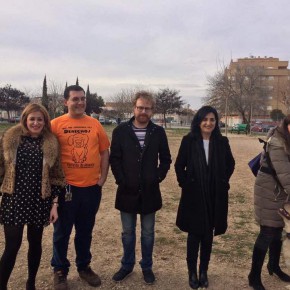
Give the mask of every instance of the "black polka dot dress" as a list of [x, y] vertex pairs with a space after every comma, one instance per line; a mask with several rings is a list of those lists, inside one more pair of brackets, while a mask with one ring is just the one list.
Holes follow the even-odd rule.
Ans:
[[26, 137], [22, 137], [22, 142], [18, 148], [16, 162], [16, 171], [15, 190], [13, 194], [3, 194], [0, 211], [0, 224], [9, 225], [21, 226], [25, 224], [40, 227], [45, 226], [49, 224], [49, 216], [52, 204], [52, 200], [58, 194], [59, 188], [54, 186], [52, 189], [52, 196], [48, 198], [44, 199], [41, 196], [41, 183], [42, 177], [43, 155], [41, 148], [42, 142], [42, 137], [35, 138], [24, 136]]

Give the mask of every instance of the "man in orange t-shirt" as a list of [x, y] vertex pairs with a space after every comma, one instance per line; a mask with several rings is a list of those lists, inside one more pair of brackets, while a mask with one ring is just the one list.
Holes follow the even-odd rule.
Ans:
[[70, 235], [74, 225], [75, 227], [75, 235], [76, 263], [79, 276], [90, 285], [96, 287], [100, 285], [101, 281], [99, 277], [90, 267], [91, 258], [92, 256], [90, 250], [92, 236], [92, 232], [95, 222], [95, 217], [98, 210], [101, 198], [101, 189], [107, 178], [109, 162], [109, 150], [110, 142], [101, 124], [95, 119], [85, 115], [86, 99], [84, 90], [80, 86], [74, 85], [66, 88], [64, 93], [65, 103], [68, 109], [68, 113], [51, 121], [52, 130], [59, 140], [61, 147], [62, 166], [64, 171], [67, 183], [66, 193], [59, 197], [59, 219], [54, 225], [53, 248], [53, 256], [50, 264], [54, 267], [54, 284], [55, 290], [63, 290], [68, 289], [67, 279], [67, 275], [69, 271], [70, 263], [67, 257], [67, 253]]

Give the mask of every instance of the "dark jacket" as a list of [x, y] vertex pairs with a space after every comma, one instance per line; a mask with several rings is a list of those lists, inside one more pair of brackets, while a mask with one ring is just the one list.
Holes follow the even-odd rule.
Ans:
[[113, 132], [112, 138], [110, 160], [111, 168], [117, 184], [118, 184], [115, 206], [118, 210], [130, 213], [137, 213], [148, 214], [159, 210], [162, 206], [162, 202], [161, 193], [159, 187], [159, 183], [165, 178], [171, 163], [171, 158], [167, 138], [164, 129], [150, 121], [148, 125], [143, 150], [141, 148], [138, 140], [132, 128], [132, 124], [134, 117], [127, 122], [120, 124]]
[[183, 231], [199, 235], [206, 234], [213, 230], [215, 235], [224, 234], [227, 228], [228, 200], [229, 180], [234, 170], [235, 161], [232, 155], [228, 140], [227, 138], [220, 135], [211, 138], [209, 148], [209, 162], [207, 166], [202, 137], [189, 134], [183, 138], [176, 161], [175, 168], [176, 173], [179, 184], [182, 189], [182, 193], [178, 210], [176, 225]]

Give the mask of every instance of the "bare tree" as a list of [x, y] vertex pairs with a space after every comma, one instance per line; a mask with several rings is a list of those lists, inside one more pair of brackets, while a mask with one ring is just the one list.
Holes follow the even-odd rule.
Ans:
[[230, 100], [233, 94], [232, 83], [233, 78], [226, 73], [226, 68], [224, 67], [213, 76], [208, 77], [208, 92], [207, 96], [204, 100], [206, 104], [210, 105], [216, 108], [220, 115], [224, 115], [225, 119], [225, 133], [227, 136], [228, 122], [228, 118], [229, 112], [234, 111], [234, 107]]
[[63, 91], [64, 93], [64, 86], [60, 83], [57, 82], [53, 80], [49, 80], [48, 89], [48, 102], [49, 100], [48, 108], [50, 116], [52, 119], [56, 117], [59, 114], [63, 112], [64, 102]]
[[[276, 94], [278, 97], [278, 101], [284, 105], [287, 115], [290, 111], [290, 82], [288, 79], [280, 80], [278, 79], [279, 82], [276, 87], [275, 85], [277, 92], [276, 90]], [[276, 109], [278, 109], [278, 104], [277, 107]]]
[[195, 113], [192, 109], [191, 109], [189, 104], [185, 104], [184, 106], [179, 109], [177, 113], [180, 117], [181, 122], [185, 125], [186, 125], [190, 124], [192, 120]]
[[124, 118], [132, 115], [132, 102], [135, 95], [138, 89], [126, 88], [128, 89], [123, 89], [112, 97], [110, 99], [112, 110], [113, 110], [117, 113], [117, 117], [122, 118]]
[[233, 69], [224, 68], [213, 76], [208, 78], [208, 96], [205, 100], [205, 103], [215, 106], [220, 112], [240, 113], [244, 123], [250, 123], [253, 113], [263, 109], [264, 102], [267, 95], [267, 86], [261, 81], [264, 74], [264, 68], [256, 66], [237, 66]]
[[267, 96], [267, 86], [264, 86], [261, 81], [261, 78], [264, 74], [264, 68], [255, 66], [237, 66], [235, 73], [234, 71], [233, 93], [231, 100], [233, 104], [235, 109], [241, 114], [244, 123], [250, 123], [254, 111], [260, 109], [260, 104], [264, 102], [264, 97]]

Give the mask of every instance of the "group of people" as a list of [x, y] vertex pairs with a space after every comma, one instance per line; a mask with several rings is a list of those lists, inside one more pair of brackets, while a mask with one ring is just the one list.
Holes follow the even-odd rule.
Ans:
[[17, 254], [22, 242], [24, 225], [27, 225], [28, 253], [28, 278], [26, 284], [26, 290], [34, 290], [36, 277], [40, 262], [42, 250], [41, 243], [43, 228], [50, 223], [54, 224], [53, 243], [53, 252], [51, 263], [54, 270], [54, 286], [56, 290], [68, 289], [67, 277], [70, 265], [67, 255], [69, 241], [73, 226], [75, 227], [74, 241], [76, 254], [76, 264], [79, 276], [93, 286], [99, 286], [101, 281], [98, 275], [91, 269], [90, 264], [92, 256], [90, 250], [95, 217], [100, 204], [102, 193], [102, 187], [106, 180], [109, 166], [109, 152], [110, 142], [101, 124], [95, 119], [85, 115], [86, 99], [84, 90], [79, 86], [68, 86], [64, 93], [64, 101], [69, 113], [51, 121], [45, 108], [37, 104], [29, 104], [24, 110], [21, 116], [20, 124], [9, 129], [3, 134], [0, 144], [0, 191], [2, 195], [2, 200], [0, 208], [0, 223], [4, 225], [5, 247], [0, 262], [0, 290], [7, 289], [8, 281], [14, 266]]
[[[102, 196], [102, 187], [106, 180], [110, 163], [117, 186], [115, 206], [121, 213], [123, 255], [120, 268], [111, 278], [116, 282], [120, 282], [131, 274], [135, 265], [136, 229], [137, 214], [141, 217], [141, 249], [142, 257], [140, 263], [144, 280], [148, 284], [154, 283], [155, 276], [152, 270], [156, 212], [163, 206], [159, 184], [165, 179], [172, 161], [165, 130], [151, 121], [155, 103], [152, 94], [146, 91], [138, 91], [133, 101], [133, 117], [127, 122], [119, 124], [113, 131], [111, 144], [101, 124], [95, 119], [85, 115], [86, 101], [85, 92], [80, 86], [74, 85], [66, 88], [64, 95], [64, 102], [69, 112], [51, 121], [45, 108], [37, 104], [29, 104], [22, 113], [20, 124], [8, 129], [3, 135], [0, 142], [0, 190], [2, 197], [0, 212], [0, 223], [4, 225], [5, 247], [0, 263], [0, 290], [6, 290], [9, 278], [13, 269], [22, 240], [24, 225], [27, 225], [28, 253], [28, 277], [25, 290], [34, 290], [36, 277], [40, 262], [42, 249], [41, 243], [44, 226], [54, 223], [52, 265], [54, 272], [54, 290], [69, 290], [67, 279], [70, 265], [67, 255], [70, 236], [74, 226], [75, 232], [74, 240], [76, 255], [76, 265], [80, 278], [95, 287], [101, 286], [101, 279], [90, 267], [92, 256], [91, 252], [92, 232]], [[187, 232], [187, 261], [189, 285], [192, 289], [207, 288], [209, 284], [207, 273], [213, 244], [213, 237], [225, 233], [227, 228], [229, 180], [234, 170], [235, 163], [227, 138], [222, 135], [219, 129], [217, 112], [213, 107], [205, 106], [198, 110], [193, 119], [190, 131], [182, 140], [176, 160], [175, 167], [178, 183], [181, 188], [181, 195], [176, 222], [181, 231]], [[279, 215], [275, 216], [274, 222], [268, 224], [269, 212], [263, 210], [263, 203], [259, 200], [264, 198], [260, 189], [269, 179], [262, 180], [264, 173], [259, 173], [255, 189], [256, 197], [255, 204], [261, 207], [256, 211], [261, 227], [261, 232], [254, 247], [253, 264], [249, 279], [250, 285], [257, 289], [261, 283], [260, 272], [268, 246], [270, 249], [269, 274], [275, 273], [282, 279], [288, 279], [288, 275], [281, 271], [277, 256], [281, 250], [281, 234], [283, 225]], [[273, 155], [283, 151], [283, 161], [289, 162], [290, 149], [288, 149], [290, 118], [273, 136], [269, 149], [273, 145]], [[285, 196], [279, 192], [274, 199], [282, 201]], [[285, 176], [285, 187], [290, 186], [290, 178]], [[276, 174], [285, 175], [285, 165]]]

